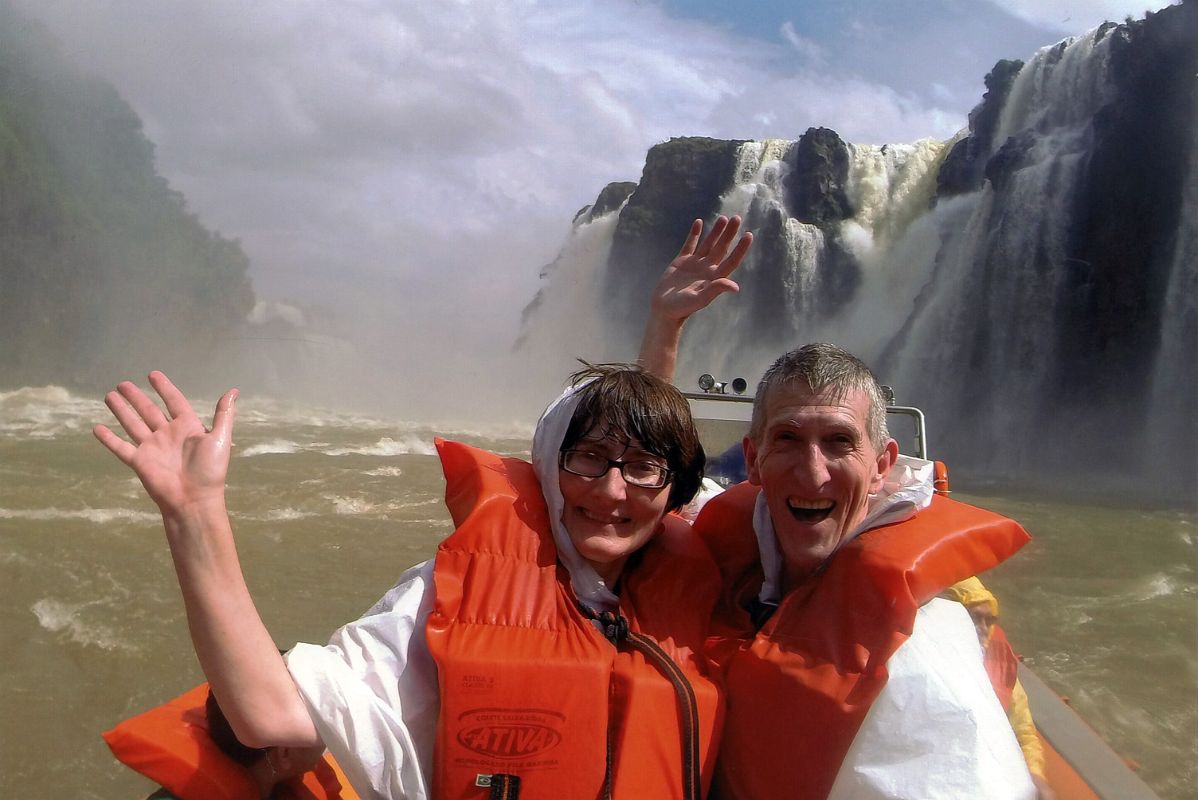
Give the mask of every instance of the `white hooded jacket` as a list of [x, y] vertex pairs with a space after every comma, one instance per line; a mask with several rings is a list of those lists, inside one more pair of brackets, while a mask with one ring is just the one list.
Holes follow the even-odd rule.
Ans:
[[[300, 643], [286, 655], [287, 665], [322, 739], [361, 797], [419, 800], [429, 797], [436, 724], [440, 705], [436, 666], [427, 647], [425, 628], [434, 600], [433, 565], [432, 559], [405, 571], [397, 584], [360, 619], [337, 630], [325, 647]], [[561, 522], [564, 501], [559, 488], [557, 456], [576, 406], [578, 386], [569, 388], [547, 408], [538, 423], [532, 446], [532, 461], [547, 503], [559, 559], [570, 573], [576, 597], [599, 609], [610, 610], [618, 604], [617, 598], [575, 548]]]
[[[1014, 733], [986, 674], [975, 629], [963, 605], [936, 598], [918, 610], [911, 637], [887, 661], [889, 679], [866, 716], [833, 784], [828, 800], [954, 800], [965, 797], [977, 800], [1033, 800], [1036, 791]], [[929, 505], [933, 495], [933, 462], [900, 455], [880, 492], [870, 497], [866, 518], [840, 545], [871, 529], [910, 518]], [[779, 602], [782, 559], [763, 493], [758, 495], [753, 519], [765, 578], [758, 599], [774, 606]]]

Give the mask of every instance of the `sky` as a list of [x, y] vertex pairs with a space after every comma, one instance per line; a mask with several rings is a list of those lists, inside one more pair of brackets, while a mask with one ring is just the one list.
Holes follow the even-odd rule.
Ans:
[[371, 370], [436, 379], [436, 373], [509, 358], [521, 310], [538, 288], [538, 272], [559, 252], [575, 213], [611, 181], [638, 179], [648, 147], [674, 136], [796, 139], [810, 126], [830, 126], [851, 142], [876, 143], [952, 137], [983, 93], [983, 77], [999, 58], [1027, 58], [1037, 49], [1095, 26], [1169, 4], [1160, 0], [756, 0], [604, 0], [595, 4], [550, 0], [256, 0], [11, 0], [48, 26], [79, 66], [110, 81], [138, 113], [156, 150], [159, 170], [206, 225], [240, 241], [253, 263], [251, 276], [260, 299], [293, 307], [292, 315], [337, 327], [371, 358]]

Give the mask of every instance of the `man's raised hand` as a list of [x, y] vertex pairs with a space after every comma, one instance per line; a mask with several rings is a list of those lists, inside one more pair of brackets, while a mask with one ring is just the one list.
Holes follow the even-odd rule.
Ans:
[[747, 232], [737, 240], [741, 225], [740, 216], [729, 218], [719, 216], [705, 238], [702, 220], [695, 220], [678, 254], [667, 267], [651, 295], [650, 310], [638, 360], [645, 370], [667, 381], [672, 381], [676, 367], [682, 328], [691, 315], [707, 306], [722, 293], [739, 291], [739, 285], [728, 277], [739, 267], [753, 242], [753, 234]]
[[719, 216], [707, 234], [703, 236], [703, 222], [699, 218], [695, 220], [678, 254], [667, 267], [655, 288], [651, 301], [651, 314], [659, 319], [682, 322], [692, 314], [706, 307], [720, 294], [739, 291], [739, 285], [728, 277], [738, 268], [752, 244], [753, 234], [747, 232], [737, 240], [742, 218]]

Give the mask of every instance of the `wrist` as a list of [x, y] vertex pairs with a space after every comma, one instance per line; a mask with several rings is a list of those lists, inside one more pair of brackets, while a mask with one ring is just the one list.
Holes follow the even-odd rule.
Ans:
[[655, 304], [650, 304], [647, 327], [665, 331], [680, 331], [690, 315], [689, 313], [679, 316], [676, 311], [672, 312], [664, 308], [660, 308]]
[[677, 346], [680, 341], [686, 318], [671, 318], [656, 312], [651, 312], [645, 328], [644, 341], [653, 343], [657, 346]]
[[161, 508], [163, 522], [168, 535], [184, 534], [189, 531], [209, 528], [216, 524], [228, 525], [228, 514], [224, 495], [221, 491], [210, 496], [198, 498], [172, 508]]

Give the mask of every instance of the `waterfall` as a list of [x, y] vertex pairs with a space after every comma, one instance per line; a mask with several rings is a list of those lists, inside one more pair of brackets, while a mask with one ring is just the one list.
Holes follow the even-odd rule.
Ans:
[[[741, 215], [757, 241], [735, 277], [742, 292], [721, 298], [687, 325], [676, 382], [687, 388], [700, 372], [755, 381], [778, 354], [810, 341], [833, 341], [860, 355], [905, 403], [925, 409], [940, 456], [977, 478], [1022, 476], [1031, 481], [1073, 479], [1096, 491], [1115, 486], [1180, 498], [1195, 479], [1194, 441], [1198, 439], [1194, 394], [1198, 339], [1198, 99], [1192, 76], [1198, 68], [1198, 43], [1186, 33], [1198, 12], [1185, 3], [1129, 25], [1107, 25], [1039, 51], [1024, 66], [1004, 61], [1010, 91], [994, 92], [981, 129], [941, 190], [941, 167], [957, 142], [976, 133], [971, 127], [952, 140], [876, 146], [843, 143], [831, 130], [813, 128], [798, 139], [726, 143], [723, 188], [682, 202], [676, 199], [722, 168], [711, 162], [712, 140], [675, 140], [651, 151], [651, 163], [634, 193], [679, 203], [671, 218], [639, 209], [626, 230], [615, 216], [577, 228], [562, 257], [582, 247], [591, 280], [613, 235], [624, 235], [625, 254], [676, 249], [687, 213]], [[530, 329], [556, 325], [548, 312], [531, 320]], [[586, 328], [593, 342], [613, 336], [600, 325]], [[636, 264], [654, 277], [664, 264]]]
[[603, 277], [621, 207], [593, 219], [588, 218], [577, 223], [559, 256], [542, 271], [543, 287], [525, 311], [526, 318], [535, 316], [536, 325], [526, 325], [517, 347], [523, 352], [518, 366], [544, 385], [556, 386], [579, 366], [576, 359], [582, 357], [593, 362], [624, 361], [634, 358], [636, 353], [609, 352], [602, 344], [610, 338], [601, 302]]
[[914, 220], [926, 212], [934, 195], [936, 170], [945, 153], [948, 143], [930, 139], [924, 139], [910, 145], [848, 145], [851, 156], [848, 191], [850, 200], [858, 212], [843, 224], [841, 234], [851, 245], [852, 252], [860, 258], [868, 260], [871, 254], [881, 252], [909, 227]]
[[994, 142], [1001, 143], [1022, 131], [1077, 128], [1086, 126], [1096, 110], [1110, 99], [1108, 68], [1112, 38], [1106, 35], [1110, 29], [1104, 26], [1076, 39], [1067, 39], [1055, 45], [1040, 49], [1020, 72], [1003, 109]]
[[[1071, 265], [1067, 250], [1080, 176], [1092, 144], [1094, 115], [1109, 96], [1106, 78], [1110, 38], [1099, 28], [1089, 36], [1040, 50], [1018, 75], [1002, 115], [996, 145], [1011, 154], [1016, 168], [1003, 176], [996, 175], [965, 203], [970, 204], [967, 221], [948, 212], [941, 233], [945, 243], [937, 255], [935, 277], [880, 370], [910, 390], [940, 427], [942, 440], [975, 442], [987, 449], [983, 467], [1004, 471], [1027, 471], [1044, 460], [1043, 441], [1035, 427], [1056, 416], [1059, 307], [1070, 292]], [[942, 390], [966, 378], [970, 385]]]
[[[1198, 347], [1198, 118], [1193, 127], [1193, 139], [1188, 166], [1187, 179], [1175, 254], [1170, 272], [1161, 331], [1161, 341], [1153, 371], [1150, 413], [1154, 421], [1147, 449], [1163, 462], [1162, 469], [1169, 478], [1192, 471], [1198, 439], [1198, 367], [1195, 351]], [[1183, 478], [1175, 488], [1183, 491], [1187, 489]]]

